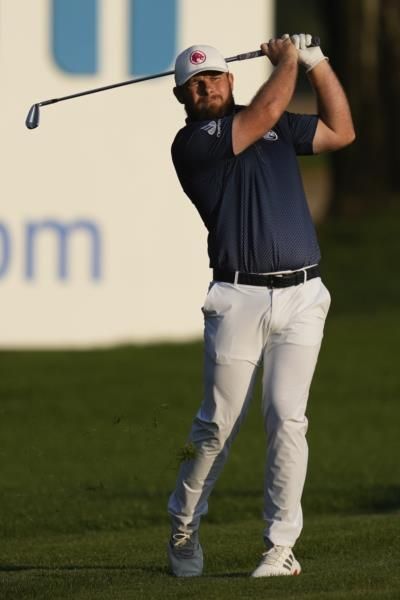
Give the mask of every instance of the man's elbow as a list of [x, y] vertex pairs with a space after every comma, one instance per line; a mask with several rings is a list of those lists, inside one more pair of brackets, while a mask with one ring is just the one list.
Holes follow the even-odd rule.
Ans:
[[322, 151], [326, 151], [330, 152], [339, 150], [344, 148], [348, 146], [354, 142], [356, 138], [355, 130], [350, 130], [352, 131], [345, 132], [338, 134], [331, 139], [326, 145], [327, 146], [322, 145]]
[[355, 128], [349, 128], [349, 129], [341, 134], [338, 138], [338, 145], [337, 149], [343, 148], [350, 145], [351, 144], [355, 141], [356, 137], [356, 133], [354, 129]]
[[320, 120], [313, 143], [313, 150], [315, 154], [339, 150], [348, 146], [354, 142], [356, 138], [356, 133], [352, 122], [339, 124], [339, 126], [333, 128], [326, 125]]

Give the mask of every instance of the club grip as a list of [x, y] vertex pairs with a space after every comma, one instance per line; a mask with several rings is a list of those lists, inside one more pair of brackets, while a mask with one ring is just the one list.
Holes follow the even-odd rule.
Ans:
[[[227, 58], [225, 60], [227, 63], [237, 61], [246, 60], [259, 57], [265, 54], [260, 50], [255, 50], [257, 51], [252, 51]], [[313, 47], [320, 46], [320, 36], [312, 36], [311, 45], [310, 43], [309, 47]]]

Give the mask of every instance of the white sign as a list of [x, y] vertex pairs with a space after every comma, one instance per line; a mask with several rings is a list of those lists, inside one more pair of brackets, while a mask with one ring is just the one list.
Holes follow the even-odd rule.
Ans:
[[[201, 335], [203, 324], [200, 310], [210, 277], [206, 247], [206, 231], [196, 211], [179, 186], [170, 157], [170, 145], [185, 116], [172, 94], [172, 76], [40, 108], [40, 128], [30, 131], [23, 125], [29, 108], [33, 103], [140, 76], [147, 70], [172, 70], [175, 54], [195, 42], [216, 45], [226, 57], [255, 49], [272, 36], [273, 0], [251, 0], [240, 4], [225, 0], [87, 0], [1, 0], [0, 56], [2, 77], [1, 124], [0, 296], [0, 347], [59, 347], [192, 338]], [[249, 101], [268, 74], [268, 60], [260, 58], [230, 65], [236, 79], [235, 100], [241, 104]]]

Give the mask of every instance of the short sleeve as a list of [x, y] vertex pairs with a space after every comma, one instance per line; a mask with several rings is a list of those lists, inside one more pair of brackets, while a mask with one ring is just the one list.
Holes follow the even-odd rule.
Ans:
[[296, 152], [297, 155], [308, 155], [313, 154], [313, 150], [312, 145], [318, 122], [318, 115], [302, 115], [287, 112], [287, 116], [289, 129]]

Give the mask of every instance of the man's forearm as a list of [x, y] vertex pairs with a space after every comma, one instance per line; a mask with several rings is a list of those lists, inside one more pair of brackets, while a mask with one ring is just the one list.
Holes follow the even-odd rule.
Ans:
[[277, 120], [287, 107], [293, 95], [296, 85], [298, 70], [298, 63], [291, 58], [287, 58], [278, 64], [270, 77], [261, 87], [249, 105], [249, 109], [264, 111], [268, 110], [276, 116]]
[[292, 55], [284, 58], [279, 62], [270, 78], [263, 84], [247, 108], [237, 114], [234, 119], [232, 133], [232, 140], [234, 153], [238, 154], [258, 139], [276, 124], [289, 103], [294, 92], [297, 79], [298, 65], [296, 57]]

